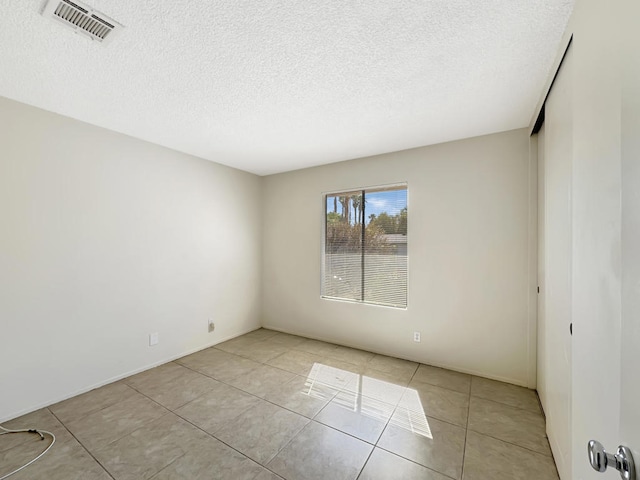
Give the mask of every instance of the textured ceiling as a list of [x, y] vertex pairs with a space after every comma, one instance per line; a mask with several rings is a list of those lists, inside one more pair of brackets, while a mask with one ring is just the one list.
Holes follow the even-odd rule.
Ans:
[[0, 95], [194, 155], [262, 175], [523, 127], [529, 123], [572, 9], [573, 0], [240, 0], [84, 0], [127, 27], [105, 47], [39, 15], [42, 0], [3, 0], [0, 21]]

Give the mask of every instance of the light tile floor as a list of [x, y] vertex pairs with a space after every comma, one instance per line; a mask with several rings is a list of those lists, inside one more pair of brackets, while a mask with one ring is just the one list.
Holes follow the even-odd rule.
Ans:
[[[6, 428], [38, 428], [53, 431], [59, 440], [44, 457], [10, 479], [15, 480], [201, 479], [262, 480], [276, 479], [445, 480], [558, 480], [535, 391], [416, 363], [259, 328], [253, 332], [6, 423]], [[0, 435], [0, 477], [32, 458], [47, 446], [32, 434]]]

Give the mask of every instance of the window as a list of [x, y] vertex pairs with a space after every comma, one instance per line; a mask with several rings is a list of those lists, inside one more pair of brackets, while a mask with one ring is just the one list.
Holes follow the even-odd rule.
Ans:
[[322, 297], [404, 308], [407, 306], [407, 185], [382, 187], [328, 194], [324, 197], [325, 229], [322, 288]]

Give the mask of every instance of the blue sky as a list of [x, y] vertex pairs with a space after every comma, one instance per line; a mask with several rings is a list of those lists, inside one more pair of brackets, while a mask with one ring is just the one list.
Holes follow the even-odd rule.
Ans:
[[[393, 190], [366, 193], [366, 202], [365, 209], [366, 223], [370, 222], [368, 217], [372, 214], [378, 215], [383, 212], [393, 215], [397, 215], [401, 210], [407, 206], [407, 189]], [[326, 207], [328, 212], [333, 211], [334, 205], [333, 200], [336, 195], [327, 195], [327, 203]], [[342, 207], [338, 201], [337, 209], [338, 213], [342, 213]]]

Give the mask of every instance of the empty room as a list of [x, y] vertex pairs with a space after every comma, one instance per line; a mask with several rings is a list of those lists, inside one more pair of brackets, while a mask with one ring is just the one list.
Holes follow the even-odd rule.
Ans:
[[278, 480], [541, 480], [640, 478], [640, 350], [640, 2], [591, 0], [243, 1], [3, 0], [0, 21], [0, 480]]

